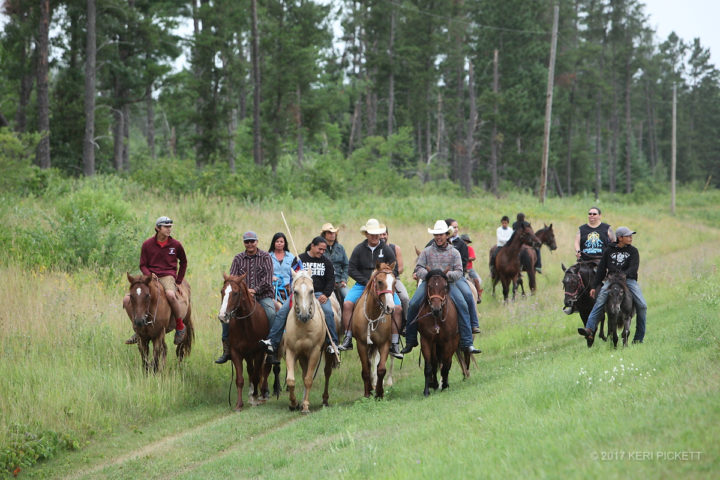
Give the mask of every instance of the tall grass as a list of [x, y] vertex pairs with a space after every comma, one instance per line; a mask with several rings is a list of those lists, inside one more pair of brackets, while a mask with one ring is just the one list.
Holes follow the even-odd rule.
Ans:
[[[260, 206], [195, 193], [179, 199], [145, 195], [142, 203], [129, 200], [134, 228], [133, 249], [151, 233], [154, 218], [164, 213], [176, 219], [175, 233], [188, 251], [197, 339], [191, 356], [180, 367], [171, 352], [163, 374], [144, 376], [136, 348], [123, 345], [132, 328], [119, 303], [127, 286], [123, 271], [137, 271], [137, 257], [128, 255], [111, 278], [81, 264], [72, 269], [23, 263], [32, 251], [0, 261], [0, 450], [7, 468], [38, 476], [72, 475], [96, 477], [175, 476], [192, 478], [309, 476], [333, 473], [348, 479], [371, 475], [389, 478], [444, 476], [621, 477], [628, 469], [652, 476], [703, 476], [717, 461], [718, 407], [718, 296], [720, 254], [715, 249], [720, 236], [714, 216], [717, 194], [681, 194], [677, 217], [665, 214], [666, 207], [657, 203], [630, 204], [603, 202], [604, 220], [638, 230], [634, 243], [641, 251], [640, 283], [650, 306], [646, 344], [615, 352], [602, 342], [589, 351], [575, 332], [580, 317], [563, 315], [560, 262], [573, 263], [573, 237], [592, 201], [586, 198], [550, 199], [541, 207], [533, 198], [516, 194], [508, 197], [367, 199], [357, 203], [271, 200]], [[211, 360], [219, 353], [218, 286], [235, 253], [242, 249], [240, 237], [244, 230], [257, 230], [263, 250], [275, 231], [286, 231], [279, 212], [288, 218], [297, 247], [302, 250], [326, 220], [342, 226], [339, 238], [349, 252], [362, 238], [358, 230], [370, 216], [390, 225], [391, 241], [404, 249], [408, 287], [415, 256], [413, 249], [428, 242], [427, 228], [437, 219], [453, 216], [471, 237], [478, 256], [476, 268], [486, 280], [484, 300], [479, 310], [482, 333], [476, 342], [483, 351], [469, 381], [462, 381], [456, 366], [451, 373], [451, 390], [422, 399], [423, 373], [416, 368], [417, 350], [395, 372], [396, 382], [383, 402], [363, 400], [357, 355], [349, 351], [331, 381], [331, 409], [320, 410], [321, 373], [311, 396], [314, 413], [305, 419], [286, 411], [286, 396], [235, 416], [228, 413], [229, 368], [216, 367]], [[523, 210], [536, 227], [553, 222], [559, 249], [553, 253], [543, 250], [544, 272], [538, 280], [538, 294], [506, 305], [490, 296], [486, 257], [500, 216]], [[593, 461], [592, 453], [622, 451], [694, 450], [706, 453], [694, 462]], [[8, 239], [15, 232], [33, 227], [33, 217], [18, 212], [56, 213], [55, 207], [39, 200], [23, 199], [0, 208]], [[37, 460], [52, 459], [31, 468]]]

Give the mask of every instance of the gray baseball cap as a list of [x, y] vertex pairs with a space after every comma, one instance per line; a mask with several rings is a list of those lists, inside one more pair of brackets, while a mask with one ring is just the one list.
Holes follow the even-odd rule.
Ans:
[[631, 236], [637, 232], [633, 231], [627, 227], [623, 226], [621, 226], [615, 232], [617, 237], [620, 237]]
[[243, 241], [252, 240], [258, 240], [257, 234], [253, 231], [248, 231], [243, 234]]

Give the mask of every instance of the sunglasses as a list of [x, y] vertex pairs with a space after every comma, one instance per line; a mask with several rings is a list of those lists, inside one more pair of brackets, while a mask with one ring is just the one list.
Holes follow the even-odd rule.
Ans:
[[244, 240], [245, 245], [246, 244], [253, 243], [257, 242], [257, 240]]
[[588, 215], [592, 216], [599, 215], [599, 213], [591, 212], [589, 212]]

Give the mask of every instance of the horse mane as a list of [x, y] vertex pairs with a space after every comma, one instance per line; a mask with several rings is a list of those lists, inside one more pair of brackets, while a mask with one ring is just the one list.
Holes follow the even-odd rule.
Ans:
[[439, 276], [448, 281], [448, 280], [447, 276], [445, 272], [439, 269], [433, 269], [428, 272], [425, 279], [426, 284], [432, 277]]

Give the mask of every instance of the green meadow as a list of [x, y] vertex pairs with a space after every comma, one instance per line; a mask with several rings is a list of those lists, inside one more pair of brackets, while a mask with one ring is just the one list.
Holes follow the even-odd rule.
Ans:
[[[586, 208], [596, 204], [592, 197], [552, 198], [541, 204], [530, 195], [456, 197], [424, 196], [327, 201], [287, 198], [251, 203], [199, 193], [178, 198], [143, 192], [140, 188], [99, 177], [40, 197], [1, 197], [0, 207], [0, 401], [0, 475], [21, 478], [384, 478], [712, 478], [720, 466], [720, 208], [720, 192], [680, 191], [675, 216], [669, 213], [669, 198], [660, 196], [630, 203], [618, 196], [598, 202], [606, 222], [638, 231], [633, 244], [641, 251], [640, 283], [649, 306], [645, 344], [615, 349], [598, 339], [591, 350], [576, 332], [581, 318], [563, 314], [562, 265], [574, 264], [573, 243], [576, 228], [586, 220]], [[450, 373], [450, 389], [422, 397], [424, 381], [418, 348], [393, 366], [393, 384], [382, 401], [364, 398], [357, 351], [345, 352], [330, 381], [330, 408], [321, 408], [322, 371], [311, 393], [311, 415], [289, 412], [287, 394], [236, 414], [227, 403], [236, 396], [230, 365], [216, 366], [213, 361], [220, 352], [219, 289], [245, 230], [257, 230], [263, 250], [276, 230], [287, 232], [280, 213], [286, 216], [296, 246], [301, 251], [325, 221], [340, 226], [339, 239], [349, 253], [362, 239], [358, 228], [373, 216], [390, 227], [390, 240], [402, 248], [406, 267], [402, 279], [414, 291], [410, 278], [417, 248], [429, 241], [427, 230], [438, 218], [454, 217], [472, 238], [485, 291], [479, 310], [481, 331], [475, 342], [483, 351], [465, 381], [456, 363]], [[154, 218], [167, 214], [175, 220], [174, 233], [188, 253], [196, 339], [191, 355], [180, 366], [171, 350], [165, 370], [158, 375], [144, 375], [137, 348], [123, 343], [132, 331], [120, 303], [128, 286], [124, 272], [136, 273], [141, 242], [152, 234]], [[503, 305], [500, 285], [492, 298], [486, 259], [502, 214], [512, 216], [522, 210], [536, 229], [552, 222], [559, 248], [554, 253], [543, 247], [543, 270], [536, 294]]]

